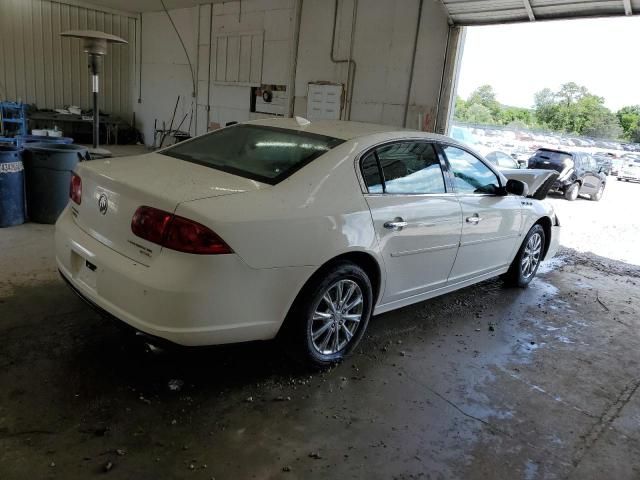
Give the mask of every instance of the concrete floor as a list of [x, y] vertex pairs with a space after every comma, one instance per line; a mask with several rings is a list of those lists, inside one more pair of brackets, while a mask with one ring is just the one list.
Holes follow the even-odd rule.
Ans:
[[271, 342], [151, 354], [133, 336], [98, 316], [73, 295], [57, 276], [52, 255], [52, 226], [29, 224], [0, 232], [0, 479], [83, 479], [102, 474], [121, 479], [272, 479], [345, 478], [380, 479], [446, 478], [563, 479], [640, 478], [640, 267], [568, 250], [542, 271], [527, 290], [507, 290], [496, 280], [374, 318], [357, 354], [326, 373], [310, 375], [297, 369]]

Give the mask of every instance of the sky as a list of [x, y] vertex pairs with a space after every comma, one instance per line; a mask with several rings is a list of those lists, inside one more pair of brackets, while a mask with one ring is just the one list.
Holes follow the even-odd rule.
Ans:
[[534, 93], [546, 87], [555, 91], [564, 83], [572, 81], [585, 86], [592, 93], [605, 98], [605, 105], [615, 111], [626, 105], [640, 104], [640, 17], [537, 22], [496, 26], [468, 27], [464, 48], [457, 94], [466, 99], [473, 90], [484, 83], [492, 85], [500, 104], [532, 108]]

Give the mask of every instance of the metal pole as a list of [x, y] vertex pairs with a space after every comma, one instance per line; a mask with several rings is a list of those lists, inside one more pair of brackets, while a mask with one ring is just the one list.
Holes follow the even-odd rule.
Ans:
[[92, 78], [93, 106], [93, 148], [94, 150], [98, 148], [99, 140], [99, 63], [100, 59], [99, 55], [89, 54], [89, 67], [91, 72]]
[[[407, 128], [407, 118], [413, 83], [413, 79], [419, 38], [422, 14], [423, 6], [423, 0], [420, 0], [418, 9], [416, 30], [413, 45], [413, 51], [409, 74], [409, 82], [407, 90], [403, 113], [403, 127]], [[419, 125], [418, 129], [422, 130], [422, 125]]]

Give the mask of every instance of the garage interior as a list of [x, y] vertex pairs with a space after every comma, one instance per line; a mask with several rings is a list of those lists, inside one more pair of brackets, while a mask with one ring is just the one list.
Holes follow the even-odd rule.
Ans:
[[[53, 247], [53, 225], [30, 222], [0, 231], [0, 478], [87, 478], [98, 474], [118, 478], [399, 478], [518, 478], [527, 479], [640, 478], [640, 333], [640, 266], [566, 248], [543, 268], [527, 290], [506, 290], [498, 279], [375, 317], [354, 356], [327, 371], [310, 373], [296, 366], [272, 342], [157, 351], [89, 308], [59, 278]], [[96, 30], [121, 37], [129, 43], [109, 46], [100, 75], [101, 142], [115, 156], [137, 154], [235, 122], [278, 116], [359, 121], [447, 134], [466, 26], [627, 15], [640, 12], [640, 0], [253, 0], [201, 2], [193, 0], [0, 0], [0, 100], [37, 106], [38, 127], [77, 131], [84, 144], [91, 144], [90, 119], [76, 126], [54, 111], [72, 106], [91, 109], [91, 84], [80, 40], [59, 36], [68, 30]], [[615, 241], [635, 242], [633, 230]], [[608, 216], [599, 204], [600, 218]]]

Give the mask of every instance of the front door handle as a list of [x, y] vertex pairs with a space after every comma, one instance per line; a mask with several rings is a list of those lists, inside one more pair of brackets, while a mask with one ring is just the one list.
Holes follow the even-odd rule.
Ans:
[[472, 224], [478, 224], [482, 219], [477, 213], [470, 217], [468, 217], [466, 218], [466, 222]]
[[404, 221], [401, 217], [396, 217], [393, 221], [389, 221], [384, 223], [384, 228], [389, 229], [394, 231], [398, 231], [407, 226], [408, 222]]

